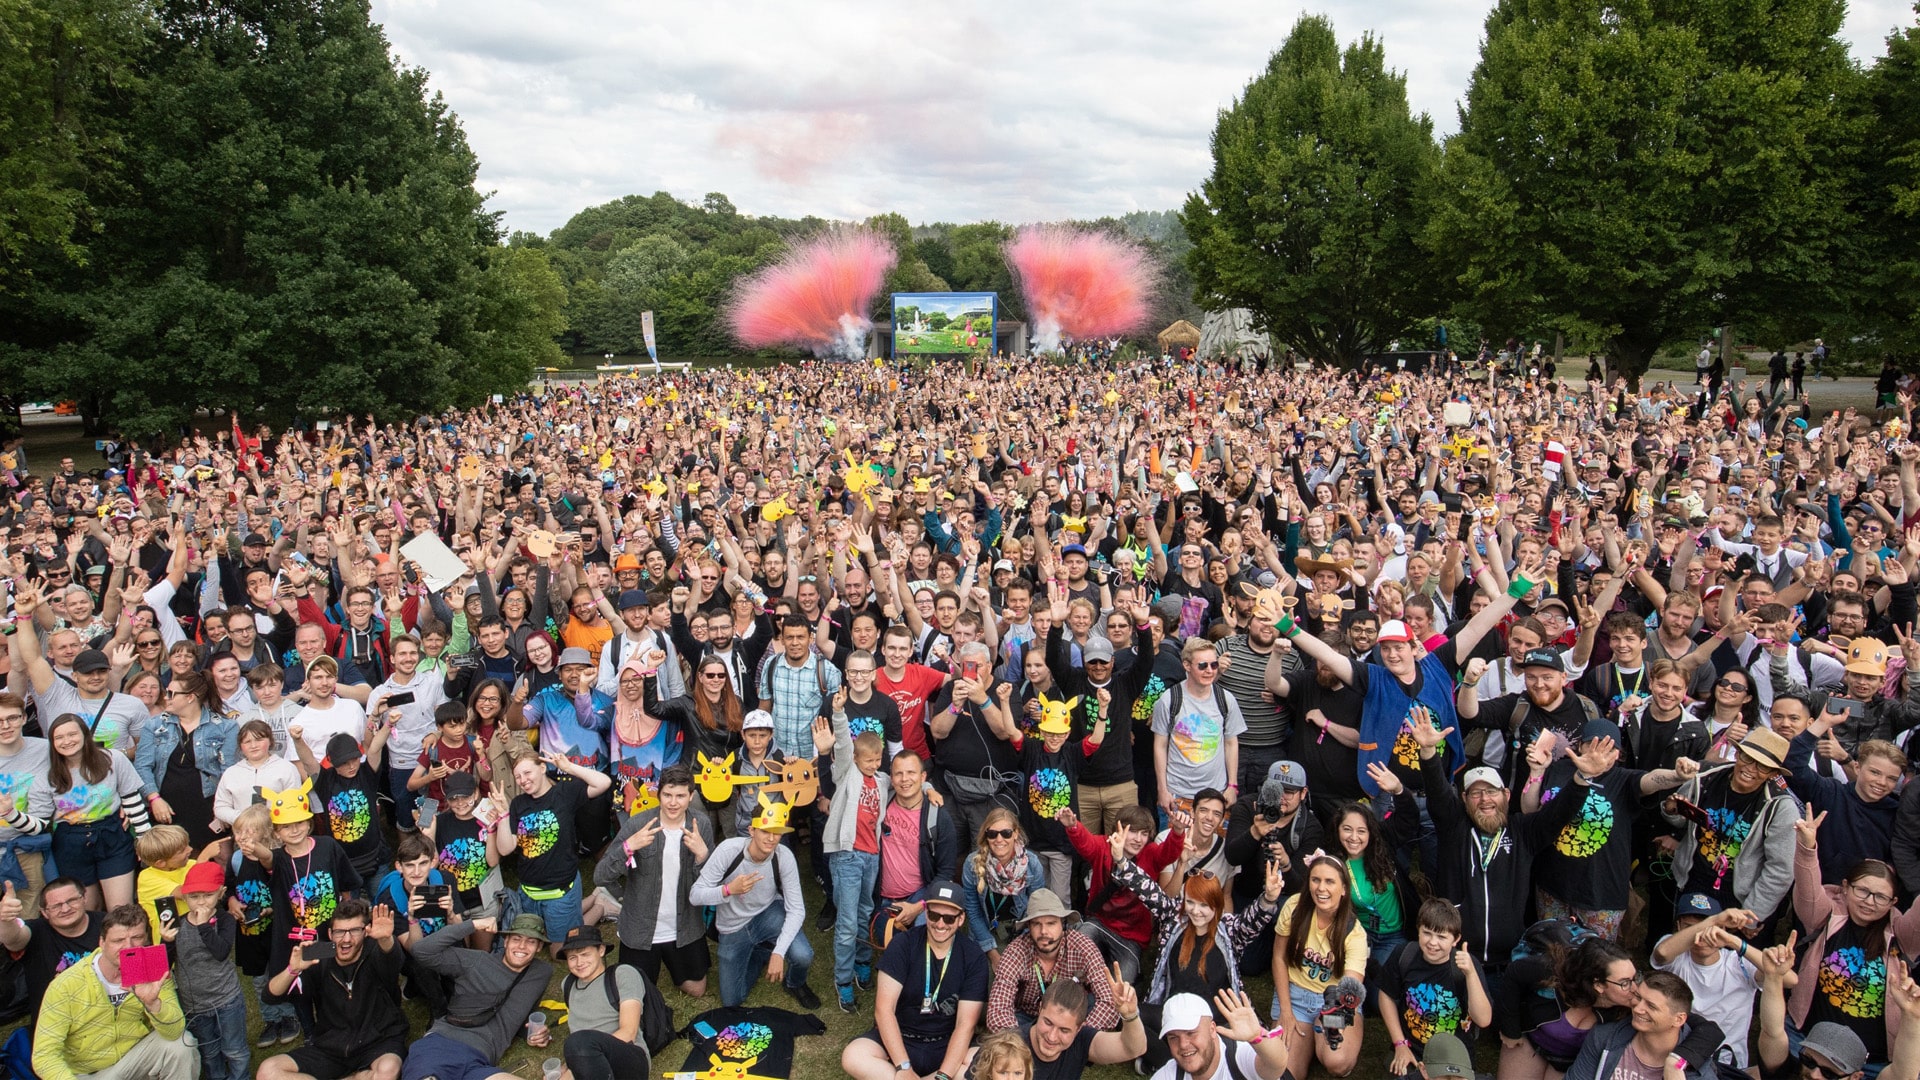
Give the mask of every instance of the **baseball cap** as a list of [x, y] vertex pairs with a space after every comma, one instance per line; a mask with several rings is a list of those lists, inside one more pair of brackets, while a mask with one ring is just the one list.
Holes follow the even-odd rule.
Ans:
[[470, 773], [462, 771], [455, 771], [449, 773], [441, 782], [443, 792], [447, 798], [466, 797], [476, 795], [478, 790], [476, 778]]
[[1303, 790], [1309, 787], [1306, 773], [1302, 765], [1290, 760], [1281, 760], [1270, 764], [1267, 773], [1267, 781], [1279, 781], [1286, 789]]
[[193, 864], [189, 869], [181, 885], [177, 891], [178, 896], [192, 893], [206, 893], [218, 891], [225, 886], [225, 871], [217, 861], [201, 861]]
[[1679, 897], [1676, 906], [1675, 917], [1709, 917], [1719, 914], [1723, 909], [1721, 902], [1710, 894], [1699, 892], [1689, 892]]
[[1178, 1031], [1182, 1032], [1194, 1030], [1203, 1019], [1210, 1019], [1213, 1015], [1211, 1007], [1200, 996], [1190, 993], [1180, 993], [1169, 998], [1163, 1006], [1160, 1036], [1163, 1038], [1170, 1033]]
[[621, 611], [651, 607], [650, 601], [645, 591], [638, 589], [623, 590], [619, 595], [616, 607]]
[[1545, 667], [1564, 673], [1565, 669], [1564, 662], [1560, 653], [1551, 649], [1540, 648], [1529, 650], [1525, 653], [1518, 666], [1522, 668], [1535, 667]]
[[100, 650], [88, 648], [83, 650], [76, 656], [71, 669], [76, 673], [89, 673], [109, 670], [110, 663], [105, 653]]
[[1377, 637], [1377, 643], [1399, 642], [1409, 643], [1414, 640], [1412, 633], [1405, 623], [1401, 620], [1396, 619], [1388, 621], [1382, 625]]
[[1462, 791], [1470, 790], [1476, 784], [1487, 784], [1495, 788], [1505, 790], [1507, 786], [1497, 769], [1481, 766], [1468, 770], [1465, 774], [1462, 781]]
[[255, 532], [246, 535], [242, 543], [242, 547], [263, 546], [267, 546], [269, 542], [265, 536], [259, 533]]
[[1802, 1055], [1811, 1050], [1831, 1064], [1835, 1073], [1842, 1076], [1850, 1075], [1863, 1069], [1867, 1060], [1867, 1051], [1861, 1038], [1848, 1028], [1832, 1021], [1823, 1021], [1814, 1025], [1804, 1038], [1801, 1045]]
[[1082, 647], [1082, 654], [1083, 662], [1106, 661], [1111, 662], [1114, 658], [1114, 651], [1111, 643], [1108, 639], [1094, 634]]
[[1431, 1080], [1435, 1078], [1471, 1078], [1476, 1075], [1470, 1053], [1460, 1039], [1450, 1032], [1440, 1032], [1429, 1037], [1424, 1045], [1421, 1063], [1425, 1076]]
[[563, 650], [558, 660], [557, 667], [562, 668], [569, 666], [593, 666], [592, 656], [586, 649], [579, 647], [570, 647]]
[[361, 760], [362, 752], [359, 743], [351, 734], [341, 732], [330, 737], [326, 745], [326, 757], [329, 764], [337, 766], [346, 762]]
[[960, 887], [950, 881], [943, 880], [934, 882], [924, 898], [924, 904], [941, 904], [946, 905], [957, 911], [964, 911]]
[[1543, 611], [1553, 607], [1564, 613], [1570, 613], [1570, 609], [1565, 601], [1557, 597], [1547, 597], [1534, 607], [1536, 611]]
[[1085, 548], [1082, 544], [1076, 543], [1072, 543], [1064, 546], [1062, 550], [1062, 556], [1078, 554], [1084, 558], [1088, 555]]
[[1596, 718], [1585, 722], [1580, 730], [1579, 741], [1583, 743], [1591, 740], [1606, 739], [1619, 743], [1622, 735], [1618, 726], [1608, 720]]
[[992, 571], [996, 573], [1003, 571], [1011, 572], [1014, 571], [1015, 567], [1011, 560], [1002, 558], [993, 564]]
[[759, 729], [772, 730], [774, 727], [772, 715], [766, 710], [756, 709], [749, 712], [742, 718], [742, 731]]

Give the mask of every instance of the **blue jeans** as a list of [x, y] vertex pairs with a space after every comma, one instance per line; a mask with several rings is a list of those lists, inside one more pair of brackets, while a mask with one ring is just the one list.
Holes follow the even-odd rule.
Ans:
[[[777, 899], [740, 930], [720, 934], [718, 949], [719, 984], [720, 1001], [723, 1007], [737, 1007], [744, 1001], [759, 975], [771, 958], [774, 944], [780, 935], [786, 916], [784, 903]], [[785, 955], [786, 962], [783, 983], [787, 988], [796, 988], [806, 983], [808, 971], [813, 961], [813, 951], [803, 930], [794, 937]]]
[[416, 763], [411, 761], [403, 763], [389, 761], [388, 782], [389, 793], [393, 801], [393, 814], [394, 824], [397, 829], [410, 830], [416, 828], [415, 817], [416, 807], [426, 788], [419, 792], [409, 791], [407, 787]]
[[186, 1025], [197, 1041], [206, 1080], [247, 1080], [252, 1050], [248, 1039], [247, 1012], [244, 996], [236, 996], [231, 1003], [210, 1012], [188, 1014], [185, 1018]]
[[1409, 939], [1403, 930], [1397, 930], [1389, 933], [1377, 934], [1368, 930], [1369, 958], [1362, 1014], [1378, 1014], [1379, 973]]
[[873, 913], [873, 893], [879, 869], [879, 854], [848, 850], [829, 854], [829, 864], [832, 880], [832, 896], [836, 911], [833, 945], [834, 949], [833, 968], [836, 987], [854, 985], [856, 965], [872, 965], [872, 948], [865, 931]]
[[510, 923], [512, 914], [532, 914], [541, 916], [545, 923], [546, 933], [550, 940], [557, 941], [564, 939], [568, 931], [582, 924], [582, 883], [577, 874], [564, 895], [557, 899], [544, 901], [531, 898], [520, 888], [513, 889], [509, 901], [511, 908], [510, 913], [502, 918], [501, 925], [502, 931]]
[[266, 972], [252, 977], [257, 999], [259, 1003], [259, 1013], [263, 1024], [271, 1024], [298, 1019], [294, 1005], [287, 1003], [271, 1003], [267, 1001], [267, 988], [270, 977]]

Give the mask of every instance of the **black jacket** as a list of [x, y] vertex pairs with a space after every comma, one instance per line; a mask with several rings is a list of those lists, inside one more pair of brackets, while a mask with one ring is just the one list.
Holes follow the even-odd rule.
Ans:
[[1466, 940], [1476, 959], [1497, 969], [1508, 963], [1513, 949], [1527, 925], [1526, 913], [1532, 898], [1532, 867], [1536, 854], [1548, 846], [1584, 803], [1582, 799], [1556, 798], [1537, 812], [1510, 816], [1498, 847], [1489, 859], [1483, 857], [1480, 838], [1439, 754], [1421, 761], [1421, 773], [1440, 846], [1439, 867], [1433, 881], [1438, 895], [1460, 905]]

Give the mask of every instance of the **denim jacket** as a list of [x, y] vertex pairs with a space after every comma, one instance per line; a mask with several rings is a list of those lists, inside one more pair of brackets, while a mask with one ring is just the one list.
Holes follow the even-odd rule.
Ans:
[[[204, 711], [199, 725], [192, 734], [195, 764], [201, 775], [202, 794], [213, 796], [224, 769], [241, 759], [237, 746], [237, 725], [230, 719]], [[171, 756], [178, 747], [183, 734], [179, 718], [170, 712], [151, 718], [140, 733], [134, 766], [142, 782], [144, 794], [150, 798], [158, 793]]]

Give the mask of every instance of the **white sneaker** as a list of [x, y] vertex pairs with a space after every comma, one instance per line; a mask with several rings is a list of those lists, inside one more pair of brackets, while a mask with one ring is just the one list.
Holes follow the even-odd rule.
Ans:
[[610, 892], [604, 887], [597, 887], [591, 898], [599, 907], [602, 913], [600, 922], [616, 921], [622, 909], [622, 904], [612, 896]]

